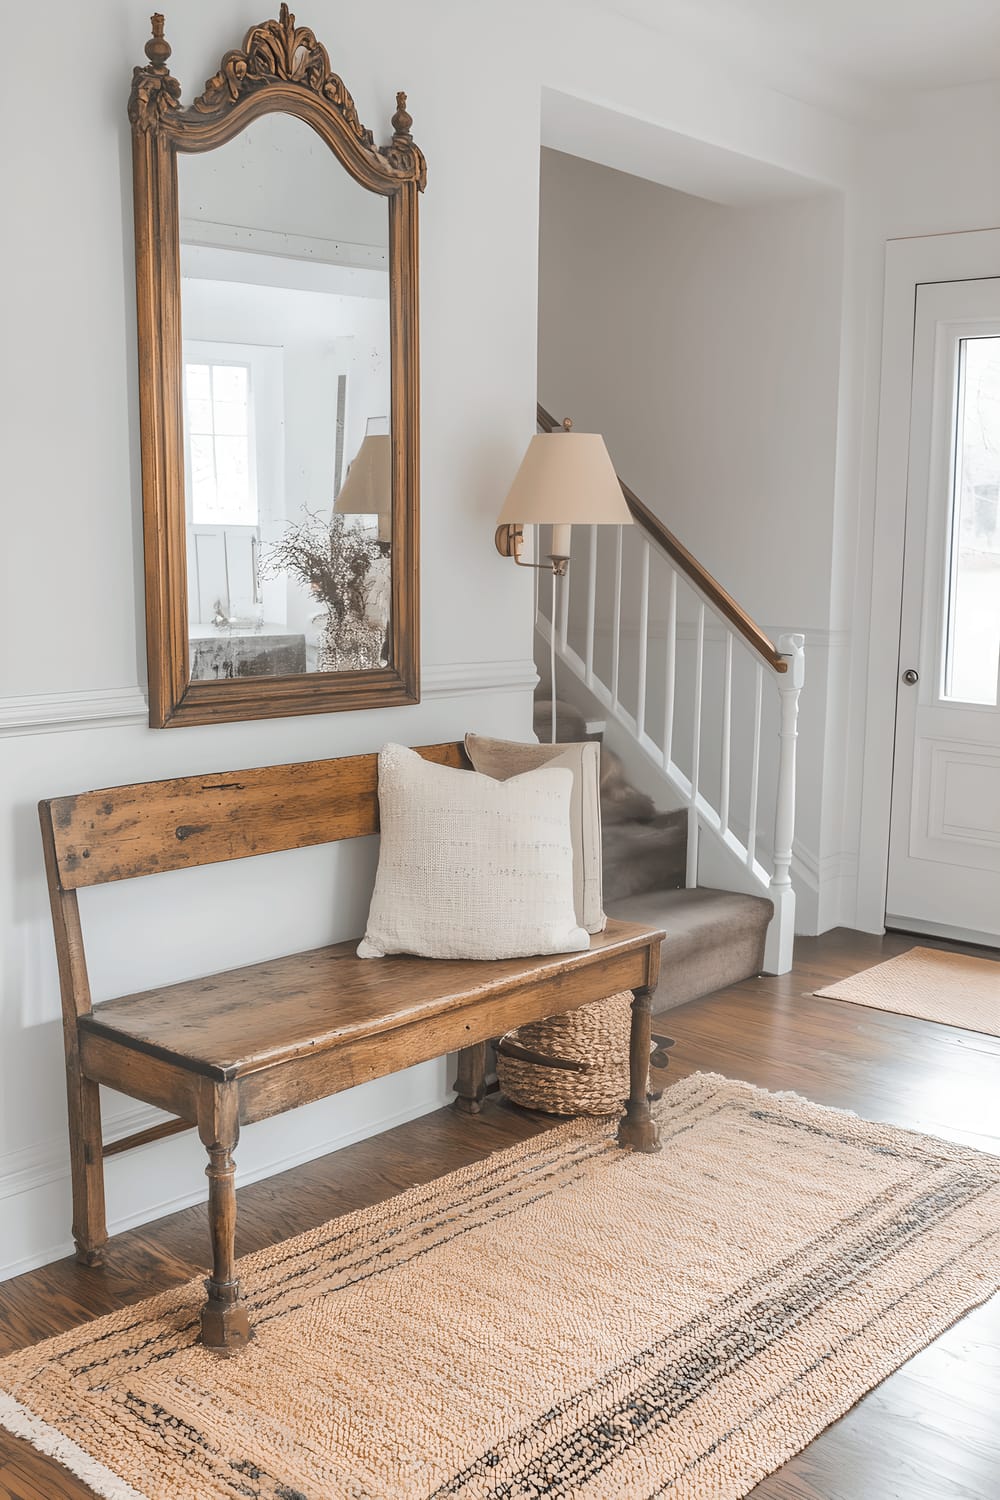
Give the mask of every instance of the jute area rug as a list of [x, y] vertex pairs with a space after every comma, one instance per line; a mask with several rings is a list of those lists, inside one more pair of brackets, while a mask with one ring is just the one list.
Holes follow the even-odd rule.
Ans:
[[247, 1258], [240, 1269], [259, 1337], [242, 1356], [221, 1360], [194, 1343], [201, 1287], [194, 1283], [91, 1323], [0, 1362], [0, 1416], [8, 1428], [56, 1457], [109, 1500], [302, 1500], [470, 1500], [474, 1497], [560, 1497], [564, 1500], [737, 1500], [908, 1357], [1000, 1286], [1000, 1159], [708, 1075], [677, 1083], [658, 1105], [664, 1148], [656, 1157], [621, 1152], [608, 1121], [572, 1122], [420, 1188]]
[[1000, 961], [917, 947], [848, 978], [814, 992], [819, 997], [836, 999], [980, 1032], [1000, 1038]]

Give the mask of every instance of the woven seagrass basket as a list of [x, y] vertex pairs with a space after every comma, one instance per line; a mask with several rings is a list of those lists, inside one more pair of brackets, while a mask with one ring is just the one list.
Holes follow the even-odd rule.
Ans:
[[497, 1073], [501, 1089], [511, 1101], [529, 1109], [560, 1115], [620, 1115], [629, 1093], [629, 1042], [632, 993], [625, 991], [579, 1009], [507, 1032], [497, 1044]]

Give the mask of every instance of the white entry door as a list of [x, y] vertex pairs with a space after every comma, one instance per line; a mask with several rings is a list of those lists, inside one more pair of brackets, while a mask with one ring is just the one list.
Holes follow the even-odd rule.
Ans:
[[1000, 279], [924, 284], [917, 290], [902, 609], [886, 922], [888, 926], [1000, 945], [1000, 399]]

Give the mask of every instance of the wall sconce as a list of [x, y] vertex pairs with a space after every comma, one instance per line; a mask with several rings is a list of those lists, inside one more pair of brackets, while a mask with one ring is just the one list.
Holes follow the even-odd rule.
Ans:
[[[498, 551], [520, 566], [550, 569], [557, 576], [564, 576], [569, 566], [571, 525], [628, 524], [633, 521], [602, 435], [574, 432], [570, 420], [566, 419], [560, 432], [534, 435], [531, 439], [500, 514], [494, 540]], [[552, 525], [551, 551], [548, 563], [523, 563], [521, 557], [525, 525]]]
[[[495, 535], [496, 549], [518, 565], [552, 570], [552, 599], [550, 623], [551, 742], [557, 740], [556, 647], [557, 580], [566, 576], [570, 559], [571, 525], [632, 524], [632, 518], [602, 435], [573, 432], [571, 420], [565, 419], [559, 432], [534, 435], [531, 439], [504, 504]], [[548, 563], [523, 563], [520, 556], [525, 524], [552, 525], [551, 550]]]
[[385, 551], [391, 541], [391, 437], [387, 434], [368, 434], [364, 437], [333, 506], [334, 513], [372, 515], [378, 517], [378, 540]]

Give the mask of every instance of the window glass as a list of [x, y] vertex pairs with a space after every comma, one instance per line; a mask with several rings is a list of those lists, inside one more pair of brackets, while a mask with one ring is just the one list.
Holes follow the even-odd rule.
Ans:
[[993, 705], [998, 703], [998, 670], [1000, 666], [1000, 443], [1000, 336], [967, 338], [960, 341], [955, 458], [952, 503], [952, 529], [948, 576], [944, 696], [961, 701]]
[[192, 520], [196, 524], [257, 525], [258, 515], [250, 450], [251, 390], [249, 365], [189, 363], [185, 364], [185, 430], [187, 441]]

